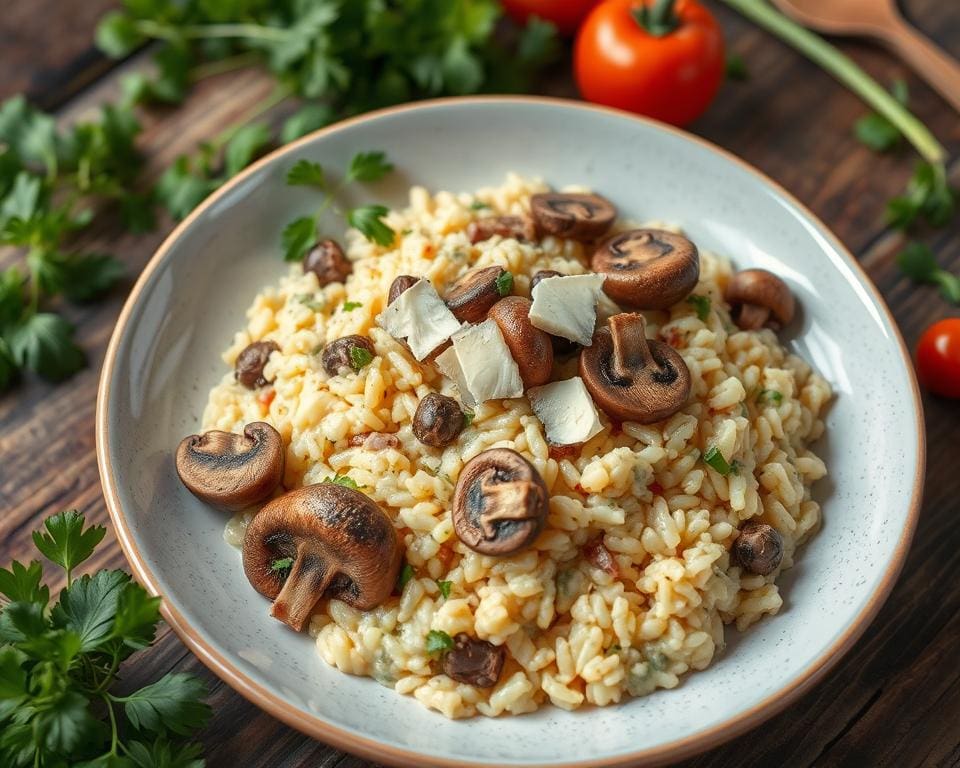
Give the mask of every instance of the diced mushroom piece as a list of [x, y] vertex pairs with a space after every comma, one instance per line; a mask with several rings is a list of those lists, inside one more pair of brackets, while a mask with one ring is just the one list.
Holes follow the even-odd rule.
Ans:
[[602, 328], [595, 334], [592, 345], [581, 352], [579, 367], [580, 375], [597, 405], [614, 419], [645, 424], [662, 420], [677, 412], [687, 401], [691, 385], [690, 373], [681, 356], [667, 344], [646, 338], [644, 317], [639, 314], [623, 313], [610, 317], [607, 328]]
[[321, 361], [324, 369], [329, 376], [344, 375], [357, 372], [367, 364], [376, 353], [373, 344], [370, 339], [359, 335], [350, 335], [336, 340], [326, 345], [321, 356]]
[[505, 556], [515, 553], [532, 543], [542, 528], [548, 513], [549, 494], [545, 484], [535, 467], [517, 452], [503, 447], [482, 452], [468, 462], [461, 472], [454, 493], [452, 518], [456, 534], [466, 546], [482, 555]]
[[774, 528], [767, 524], [755, 521], [749, 521], [741, 528], [738, 536], [734, 543], [733, 548], [736, 561], [747, 571], [764, 576], [768, 575], [778, 568], [782, 562], [783, 550], [783, 540], [781, 534]]
[[606, 276], [589, 274], [546, 278], [538, 282], [532, 292], [533, 303], [529, 313], [530, 320], [534, 326], [552, 334], [586, 346], [590, 344], [595, 329], [597, 305]]
[[272, 353], [281, 349], [275, 341], [258, 341], [252, 343], [243, 349], [238, 356], [235, 363], [235, 379], [243, 386], [249, 389], [255, 389], [269, 384], [263, 374], [264, 369]]
[[357, 490], [333, 483], [320, 483], [292, 491], [267, 504], [251, 522], [244, 536], [243, 563], [247, 578], [256, 590], [273, 601], [271, 615], [298, 631], [304, 628], [321, 597], [336, 598], [359, 610], [370, 610], [389, 598], [397, 579], [403, 556], [392, 522], [374, 501]]
[[584, 557], [595, 567], [605, 572], [614, 577], [619, 576], [619, 568], [612, 554], [607, 548], [604, 543], [604, 535], [601, 533], [586, 543], [582, 550]]
[[400, 440], [395, 434], [378, 432], [365, 432], [349, 437], [348, 444], [352, 447], [361, 447], [365, 450], [372, 451], [377, 451], [389, 448], [399, 448], [400, 444]]
[[483, 320], [490, 308], [502, 298], [511, 294], [513, 283], [513, 275], [497, 265], [468, 271], [449, 286], [444, 295], [445, 303], [459, 321], [467, 323], [477, 323]]
[[338, 243], [331, 239], [327, 239], [318, 242], [306, 253], [303, 259], [302, 266], [304, 273], [313, 272], [317, 277], [321, 287], [334, 283], [343, 283], [352, 271], [352, 264], [345, 256], [342, 249]]
[[732, 277], [725, 290], [725, 299], [731, 305], [733, 319], [742, 330], [758, 330], [765, 326], [777, 331], [792, 321], [795, 311], [795, 300], [788, 286], [778, 277], [769, 271], [760, 269], [752, 269], [739, 272]]
[[535, 387], [550, 381], [553, 364], [553, 348], [550, 335], [533, 326], [528, 316], [532, 305], [531, 300], [518, 296], [509, 296], [496, 303], [489, 311], [488, 317], [497, 324], [514, 360], [517, 364], [525, 388]]
[[463, 632], [454, 636], [454, 648], [444, 655], [442, 665], [444, 674], [456, 681], [482, 688], [493, 687], [499, 680], [505, 660], [505, 649], [501, 646], [496, 646], [487, 641], [472, 638]]
[[456, 383], [463, 403], [471, 407], [491, 399], [504, 399], [520, 397], [523, 393], [524, 387], [518, 366], [513, 357], [496, 322], [491, 319], [476, 325], [465, 326], [452, 336], [453, 346], [436, 358], [436, 364], [445, 375]]
[[465, 415], [455, 399], [438, 393], [430, 393], [421, 400], [415, 412], [412, 429], [418, 440], [424, 444], [433, 447], [444, 447], [456, 439], [465, 426]]
[[608, 276], [603, 289], [618, 304], [631, 309], [664, 309], [686, 297], [696, 285], [699, 278], [699, 255], [696, 246], [682, 235], [662, 230], [648, 229], [637, 229], [613, 235], [602, 242], [594, 253], [591, 263], [594, 271]]
[[547, 440], [551, 445], [571, 445], [585, 442], [600, 432], [602, 428], [595, 405], [581, 377], [574, 377], [567, 380], [554, 382], [527, 390], [527, 394], [534, 412], [544, 427]]
[[284, 470], [284, 449], [282, 439], [276, 429], [264, 422], [255, 422], [244, 426], [243, 434], [215, 431], [186, 437], [178, 446], [175, 459], [177, 472], [184, 485], [199, 499], [221, 509], [237, 512], [261, 502], [271, 495], [281, 482]]
[[388, 305], [394, 303], [399, 296], [418, 282], [419, 278], [407, 275], [400, 275], [392, 281], [388, 294]]
[[430, 282], [421, 279], [400, 294], [384, 311], [380, 317], [381, 326], [396, 339], [405, 339], [415, 359], [422, 361], [446, 341], [460, 328], [460, 323], [443, 302]]
[[485, 217], [472, 222], [467, 227], [466, 234], [472, 244], [487, 240], [495, 236], [499, 236], [506, 239], [512, 238], [521, 241], [532, 241], [536, 238], [532, 221], [526, 217], [505, 215]]
[[593, 240], [605, 234], [612, 225], [616, 215], [616, 209], [609, 201], [599, 195], [591, 194], [559, 193], [552, 192], [533, 195], [530, 200], [531, 212], [539, 234], [545, 233], [565, 238], [584, 241]]

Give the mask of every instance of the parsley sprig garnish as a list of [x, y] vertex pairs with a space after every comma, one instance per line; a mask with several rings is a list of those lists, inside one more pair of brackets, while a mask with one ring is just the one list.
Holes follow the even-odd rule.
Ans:
[[201, 700], [207, 693], [204, 683], [190, 674], [170, 673], [150, 685], [122, 695], [112, 689], [124, 660], [153, 643], [158, 625], [160, 598], [152, 597], [123, 570], [103, 570], [75, 577], [74, 570], [90, 557], [106, 532], [102, 526], [86, 527], [84, 516], [74, 510], [49, 517], [33, 540], [42, 554], [65, 572], [66, 585], [52, 606], [40, 561], [13, 562], [9, 569], [0, 568], [0, 594], [6, 597], [0, 615], [0, 764], [11, 767], [77, 765], [125, 768], [162, 765], [201, 768], [200, 746], [184, 738], [206, 724], [212, 710]]
[[[322, 194], [321, 203], [314, 215], [299, 217], [289, 222], [283, 231], [281, 238], [285, 261], [299, 261], [319, 237], [319, 218], [329, 208], [336, 208], [336, 198], [347, 185], [353, 182], [372, 182], [378, 180], [394, 169], [383, 151], [360, 152], [353, 157], [347, 171], [339, 182], [331, 184], [325, 171], [319, 163], [305, 159], [300, 160], [287, 171], [286, 183], [291, 186], [305, 186], [319, 190]], [[386, 247], [394, 242], [395, 234], [382, 220], [390, 211], [383, 205], [368, 205], [350, 209], [345, 214], [348, 223], [357, 229], [368, 239]], [[343, 311], [348, 311], [361, 305], [354, 302], [345, 302]]]

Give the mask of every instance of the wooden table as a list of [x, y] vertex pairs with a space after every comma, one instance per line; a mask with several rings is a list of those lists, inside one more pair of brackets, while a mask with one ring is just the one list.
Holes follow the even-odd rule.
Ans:
[[[819, 686], [787, 710], [746, 735], [684, 764], [688, 766], [960, 766], [960, 503], [960, 403], [925, 397], [929, 456], [924, 509], [905, 569], [889, 601], [859, 643]], [[726, 84], [709, 114], [692, 127], [695, 132], [733, 151], [784, 185], [823, 218], [858, 257], [884, 295], [911, 347], [926, 324], [959, 311], [943, 302], [933, 289], [916, 287], [901, 277], [892, 260], [903, 240], [883, 224], [884, 202], [903, 188], [915, 160], [909, 152], [879, 157], [855, 142], [850, 127], [865, 110], [859, 101], [809, 62], [716, 3], [731, 49], [742, 56], [751, 72], [748, 82]], [[67, 308], [91, 366], [59, 387], [30, 379], [0, 399], [0, 562], [32, 556], [30, 534], [45, 516], [65, 508], [78, 508], [97, 523], [107, 522], [94, 455], [95, 387], [108, 338], [131, 283], [169, 228], [168, 223], [155, 233], [135, 238], [106, 223], [87, 236], [88, 248], [115, 252], [129, 267], [127, 282], [106, 301], [81, 309]], [[38, 103], [71, 121], [118, 92], [119, 72], [145, 64], [143, 54], [115, 67], [91, 51], [92, 26], [111, 0], [7, 0], [0, 22], [0, 99], [25, 89]], [[202, 737], [210, 766], [361, 766], [369, 764], [309, 739], [258, 710], [207, 671], [166, 628], [155, 647], [126, 665], [125, 678], [141, 684], [172, 670], [191, 671], [209, 680], [214, 718]], [[154, 172], [218, 131], [271, 90], [268, 77], [247, 71], [203, 81], [184, 108], [145, 116], [142, 144]], [[889, 55], [865, 44], [843, 42], [842, 46], [884, 83], [905, 75], [910, 83], [912, 108], [956, 155], [960, 145], [960, 118]], [[940, 0], [907, 0], [905, 9], [918, 27], [960, 58], [960, 5]], [[927, 237], [945, 267], [960, 272], [960, 228], [956, 223]], [[108, 538], [91, 565], [125, 567], [119, 546]], [[573, 94], [565, 69], [559, 66], [551, 92]], [[950, 166], [955, 186], [960, 178], [960, 161]], [[0, 253], [0, 267], [14, 257]]]

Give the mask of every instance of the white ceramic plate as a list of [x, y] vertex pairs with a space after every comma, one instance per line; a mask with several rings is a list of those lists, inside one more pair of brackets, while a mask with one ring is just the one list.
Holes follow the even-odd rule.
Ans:
[[[793, 198], [744, 163], [693, 136], [622, 113], [553, 100], [494, 98], [440, 101], [384, 111], [329, 127], [271, 155], [223, 187], [176, 229], [149, 263], [127, 302], [108, 350], [98, 401], [98, 458], [110, 514], [135, 574], [150, 590], [163, 596], [165, 618], [200, 659], [245, 696], [292, 726], [342, 748], [385, 762], [418, 765], [611, 765], [660, 762], [695, 753], [760, 723], [814, 684], [862, 633], [888, 593], [903, 562], [918, 513], [924, 457], [922, 421], [915, 381], [900, 337], [877, 291], [835, 237]], [[245, 581], [238, 553], [222, 540], [225, 517], [195, 500], [177, 480], [172, 455], [181, 437], [197, 430], [208, 390], [225, 372], [220, 357], [254, 295], [284, 271], [277, 242], [285, 221], [312, 210], [314, 197], [284, 184], [284, 173], [300, 157], [341, 168], [356, 151], [383, 148], [398, 168], [388, 181], [368, 192], [369, 199], [400, 206], [410, 184], [460, 191], [500, 183], [509, 169], [557, 184], [588, 184], [612, 200], [625, 217], [676, 222], [703, 248], [732, 256], [737, 265], [772, 268], [789, 282], [803, 311], [784, 337], [833, 384], [837, 398], [827, 417], [827, 436], [818, 448], [831, 474], [815, 490], [824, 507], [824, 526], [782, 580], [785, 608], [742, 635], [728, 628], [729, 647], [708, 670], [690, 675], [678, 688], [614, 706], [570, 713], [547, 706], [531, 716], [451, 722], [366, 678], [347, 677], [320, 661], [308, 636], [293, 634], [268, 616], [266, 603]], [[343, 224], [331, 218], [329, 232]]]

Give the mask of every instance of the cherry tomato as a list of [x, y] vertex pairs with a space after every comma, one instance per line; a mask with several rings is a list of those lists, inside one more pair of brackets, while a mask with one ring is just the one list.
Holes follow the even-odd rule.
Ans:
[[600, 0], [502, 0], [503, 5], [510, 16], [520, 23], [525, 23], [530, 16], [536, 16], [544, 20], [552, 22], [561, 34], [572, 35], [591, 8], [597, 4]]
[[916, 366], [919, 379], [922, 385], [932, 392], [950, 398], [960, 398], [960, 318], [949, 318], [936, 322], [928, 327], [919, 340], [916, 350]]
[[574, 62], [575, 75], [582, 95], [590, 101], [631, 111], [680, 126], [688, 124], [704, 112], [715, 96], [724, 76], [725, 61], [722, 31], [712, 14], [696, 0], [676, 0], [672, 12], [676, 27], [658, 35], [648, 30], [639, 19], [646, 7], [649, 14], [656, 5], [663, 6], [663, 0], [604, 0], [590, 14], [581, 26], [575, 43]]

